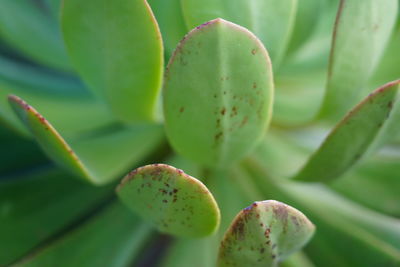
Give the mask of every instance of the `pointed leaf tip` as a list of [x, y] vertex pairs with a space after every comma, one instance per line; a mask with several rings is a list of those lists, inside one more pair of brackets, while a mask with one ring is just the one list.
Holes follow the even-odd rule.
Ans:
[[200, 237], [212, 234], [218, 228], [220, 219], [220, 214], [218, 206], [212, 195], [204, 184], [180, 170], [168, 165], [162, 164], [152, 164], [137, 169], [131, 172], [125, 177], [117, 188], [117, 193], [121, 201], [143, 218], [151, 222], [157, 227], [159, 231], [178, 236], [185, 237]]
[[311, 238], [315, 230], [315, 226], [310, 222], [306, 216], [296, 209], [278, 201], [270, 200], [265, 201], [255, 202], [252, 205], [244, 209], [238, 214], [225, 234], [220, 247], [217, 266], [222, 267], [245, 266], [263, 267], [268, 266], [277, 266], [277, 263], [281, 261], [304, 246]]

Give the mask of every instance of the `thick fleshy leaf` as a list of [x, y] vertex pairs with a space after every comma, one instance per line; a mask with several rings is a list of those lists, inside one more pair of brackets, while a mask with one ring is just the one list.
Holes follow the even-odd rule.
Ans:
[[360, 1], [346, 0], [341, 0], [338, 11], [333, 36], [326, 94], [324, 104], [322, 108], [321, 115], [334, 120], [339, 118], [344, 115], [347, 110], [358, 101], [365, 91], [366, 84], [376, 67], [390, 38], [391, 33], [396, 21], [398, 6], [398, 0], [383, 0], [379, 1], [371, 0]]
[[280, 199], [303, 210], [318, 228], [315, 235], [305, 249], [311, 260], [318, 266], [359, 266], [395, 266], [400, 260], [400, 233], [399, 220], [372, 211], [362, 206], [348, 200], [333, 192], [321, 184], [311, 184], [277, 181], [268, 176], [268, 169], [264, 168], [262, 161], [252, 157], [251, 161], [246, 162], [246, 170], [249, 175], [247, 179], [254, 182], [256, 188], [266, 194]]
[[254, 0], [250, 1], [246, 0], [235, 1], [235, 4], [228, 0], [206, 0], [204, 1], [190, 0], [181, 1], [184, 17], [188, 28], [192, 28], [205, 22], [217, 18], [222, 18], [231, 21], [248, 29], [254, 33], [264, 43], [270, 54], [274, 67], [280, 61], [286, 49], [293, 28], [296, 10], [297, 0]]
[[46, 266], [58, 266], [62, 267], [79, 266], [91, 267], [106, 266], [120, 267], [127, 266], [131, 266], [144, 246], [151, 233], [151, 229], [142, 222], [119, 203], [112, 203], [83, 223], [47, 245], [36, 250], [25, 259], [18, 262], [19, 266], [33, 267]]
[[0, 30], [2, 39], [16, 48], [32, 59], [43, 64], [58, 68], [64, 70], [70, 70], [69, 62], [58, 27], [58, 22], [56, 18], [49, 15], [46, 9], [33, 1], [27, 0], [2, 0], [0, 12]]
[[388, 119], [394, 105], [397, 105], [398, 91], [400, 81], [396, 81], [387, 84], [375, 91], [349, 112], [336, 126], [331, 132], [319, 148], [311, 157], [294, 179], [306, 181], [319, 181], [326, 182], [335, 178], [341, 175], [354, 165], [364, 155], [374, 142], [384, 142], [380, 139], [385, 137], [387, 132], [393, 122]]
[[61, 166], [76, 175], [92, 183], [99, 185], [107, 183], [115, 179], [133, 165], [137, 164], [156, 147], [160, 145], [163, 135], [161, 127], [157, 125], [140, 125], [128, 128], [124, 128], [101, 135], [82, 138], [76, 141], [72, 140], [70, 146], [48, 121], [32, 107], [16, 96], [9, 96], [10, 103], [18, 116], [34, 136], [46, 154]]
[[242, 210], [236, 217], [227, 231], [221, 243], [218, 261], [218, 266], [225, 266], [229, 267], [238, 266], [277, 266], [278, 262], [284, 259], [305, 245], [311, 238], [315, 230], [315, 226], [310, 222], [306, 216], [299, 211], [278, 201], [269, 200], [265, 201], [255, 202], [250, 206]]
[[126, 122], [155, 120], [157, 98], [161, 84], [163, 65], [163, 53], [161, 36], [156, 22], [146, 0], [117, 0], [113, 1], [103, 0], [65, 0], [62, 13], [62, 27], [67, 49], [73, 64], [82, 77], [96, 94], [102, 96], [109, 104], [111, 108], [118, 117]]
[[7, 98], [9, 94], [19, 95], [34, 106], [39, 106], [43, 115], [51, 121], [55, 122], [54, 126], [58, 129], [63, 136], [69, 136], [78, 135], [91, 129], [103, 127], [114, 122], [115, 119], [109, 111], [106, 105], [99, 100], [94, 98], [92, 94], [88, 91], [78, 79], [54, 72], [50, 72], [46, 69], [38, 66], [33, 66], [23, 62], [12, 60], [6, 57], [0, 57], [0, 116], [9, 124], [16, 128], [24, 135], [29, 136], [23, 126], [16, 117], [8, 103]]
[[95, 188], [89, 185], [83, 184], [76, 180], [69, 178], [70, 175], [51, 167], [49, 168], [43, 168], [27, 174], [26, 172], [22, 173], [17, 177], [0, 182], [0, 234], [1, 238], [0, 247], [0, 265], [5, 266], [11, 262], [16, 260], [41, 243], [62, 231], [70, 225], [84, 217], [86, 213], [91, 211], [106, 199], [110, 197], [112, 193], [109, 187]]
[[255, 36], [245, 29], [239, 26], [221, 19], [216, 19], [194, 29], [181, 41], [169, 63], [164, 85], [164, 109], [166, 124], [166, 131], [172, 145], [179, 153], [197, 162], [210, 166], [222, 167], [239, 159], [258, 143], [264, 135], [268, 126], [272, 110], [273, 90], [272, 71], [268, 55], [265, 49]]
[[135, 170], [128, 174], [117, 188], [117, 193], [123, 203], [145, 219], [151, 222], [162, 232], [184, 237], [200, 237], [212, 234], [218, 227], [220, 219], [220, 214], [218, 206], [212, 195], [204, 185], [198, 180], [171, 166], [162, 164], [154, 164], [142, 167]]

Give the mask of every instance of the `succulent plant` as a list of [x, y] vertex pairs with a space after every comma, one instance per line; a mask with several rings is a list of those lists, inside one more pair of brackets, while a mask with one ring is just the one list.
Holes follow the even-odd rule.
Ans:
[[400, 152], [399, 55], [400, 39], [399, 1], [395, 0], [235, 0], [198, 0], [2, 0], [0, 6], [0, 134], [1, 138], [0, 193], [0, 266], [197, 266], [201, 267], [224, 266], [400, 266]]

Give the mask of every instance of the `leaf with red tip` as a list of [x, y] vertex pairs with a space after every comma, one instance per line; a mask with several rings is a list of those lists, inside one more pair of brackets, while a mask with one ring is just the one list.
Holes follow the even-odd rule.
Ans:
[[204, 184], [180, 170], [165, 164], [154, 164], [142, 167], [135, 170], [128, 174], [117, 188], [117, 193], [122, 202], [142, 217], [151, 222], [162, 232], [184, 237], [201, 237], [212, 234], [219, 227], [220, 217], [220, 211], [212, 195]]

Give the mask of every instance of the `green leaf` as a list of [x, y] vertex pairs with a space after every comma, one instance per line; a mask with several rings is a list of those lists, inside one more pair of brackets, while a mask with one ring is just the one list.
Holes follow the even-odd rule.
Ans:
[[400, 260], [400, 229], [398, 220], [370, 210], [347, 199], [335, 193], [323, 184], [295, 183], [288, 181], [276, 180], [268, 176], [268, 172], [263, 163], [255, 158], [250, 161], [246, 161], [246, 169], [249, 174], [247, 178], [255, 183], [255, 186], [265, 194], [282, 200], [301, 209], [318, 227], [318, 231], [305, 249], [311, 260], [318, 266], [369, 266], [395, 266]]
[[277, 266], [278, 262], [284, 259], [302, 247], [309, 241], [315, 230], [315, 226], [308, 220], [306, 216], [299, 211], [278, 201], [270, 200], [266, 201], [255, 202], [250, 206], [242, 210], [236, 217], [227, 231], [221, 243], [218, 261], [218, 266]]
[[334, 190], [349, 198], [370, 208], [398, 218], [400, 218], [400, 196], [399, 192], [400, 184], [400, 180], [398, 176], [400, 169], [400, 158], [391, 156], [378, 155], [367, 161], [362, 163], [360, 166], [341, 179], [339, 179], [330, 185]]
[[172, 54], [179, 41], [184, 37], [188, 30], [183, 19], [180, 0], [148, 0], [148, 1], [155, 15], [161, 31], [163, 39], [166, 58], [169, 58]]
[[65, 0], [62, 13], [62, 27], [67, 49], [73, 64], [78, 72], [94, 92], [106, 99], [112, 110], [121, 120], [129, 122], [136, 121], [147, 121], [155, 119], [155, 110], [162, 77], [163, 65], [163, 53], [161, 36], [156, 22], [146, 1], [138, 0], [117, 0], [111, 2], [107, 0]]
[[108, 183], [120, 175], [133, 165], [138, 164], [147, 155], [161, 143], [163, 135], [161, 126], [155, 125], [139, 125], [134, 127], [126, 128], [96, 136], [91, 136], [74, 141], [69, 145], [56, 130], [43, 116], [21, 99], [15, 96], [10, 96], [9, 101], [17, 115], [34, 136], [46, 154], [62, 167], [68, 170], [75, 175], [80, 177], [97, 185]]
[[151, 222], [162, 232], [184, 237], [201, 237], [212, 234], [219, 227], [220, 215], [219, 209], [212, 195], [204, 185], [196, 179], [184, 173], [180, 170], [164, 164], [154, 164], [142, 167], [135, 170], [128, 174], [117, 188], [117, 193], [122, 202], [142, 217]]
[[250, 1], [246, 0], [236, 1], [234, 5], [228, 0], [207, 0], [203, 1], [191, 0], [185, 0], [181, 2], [184, 17], [188, 28], [192, 28], [205, 22], [218, 18], [222, 18], [247, 28], [255, 34], [264, 43], [270, 54], [273, 63], [275, 67], [281, 59], [286, 49], [292, 30], [294, 24], [297, 0], [254, 0]]
[[54, 241], [34, 252], [25, 259], [20, 262], [18, 266], [31, 267], [54, 266], [66, 267], [75, 266], [95, 267], [102, 266], [124, 267], [132, 264], [143, 248], [147, 240], [150, 236], [151, 230], [148, 226], [144, 225], [141, 221], [120, 204], [114, 202], [74, 229]]
[[61, 36], [58, 29], [58, 21], [45, 12], [47, 10], [42, 10], [36, 5], [34, 1], [26, 0], [2, 0], [0, 12], [0, 30], [2, 39], [14, 47], [18, 49], [33, 60], [43, 64], [58, 68], [62, 70], [70, 70], [69, 61], [65, 51]]
[[266, 50], [256, 37], [244, 28], [221, 19], [216, 19], [198, 27], [189, 33], [177, 48], [169, 63], [164, 85], [164, 109], [167, 135], [172, 145], [178, 152], [191, 159], [208, 166], [221, 167], [240, 159], [243, 155], [250, 151], [263, 137], [269, 124], [272, 111], [273, 90], [272, 71], [270, 61]]
[[350, 107], [359, 101], [360, 97], [365, 90], [365, 86], [376, 67], [390, 38], [391, 33], [396, 21], [398, 6], [398, 0], [383, 0], [379, 1], [371, 0], [360, 1], [350, 0], [341, 0], [338, 11], [333, 36], [328, 76], [327, 89], [324, 104], [322, 108], [321, 116], [334, 120], [341, 117]]
[[4, 266], [24, 255], [39, 244], [47, 240], [53, 235], [58, 233], [72, 223], [80, 219], [88, 212], [111, 195], [110, 187], [95, 188], [70, 178], [68, 174], [54, 168], [42, 168], [34, 172], [28, 174], [25, 172], [14, 179], [6, 180], [0, 182], [0, 234], [1, 238], [0, 247], [0, 265]]
[[310, 181], [319, 181], [326, 182], [338, 177], [354, 165], [364, 155], [374, 142], [383, 142], [378, 139], [382, 136], [385, 137], [387, 129], [390, 129], [391, 123], [388, 119], [393, 107], [396, 103], [398, 97], [399, 81], [394, 81], [383, 86], [372, 93], [348, 113], [336, 126], [330, 133], [320, 147], [311, 157], [299, 173], [293, 178], [297, 180]]

